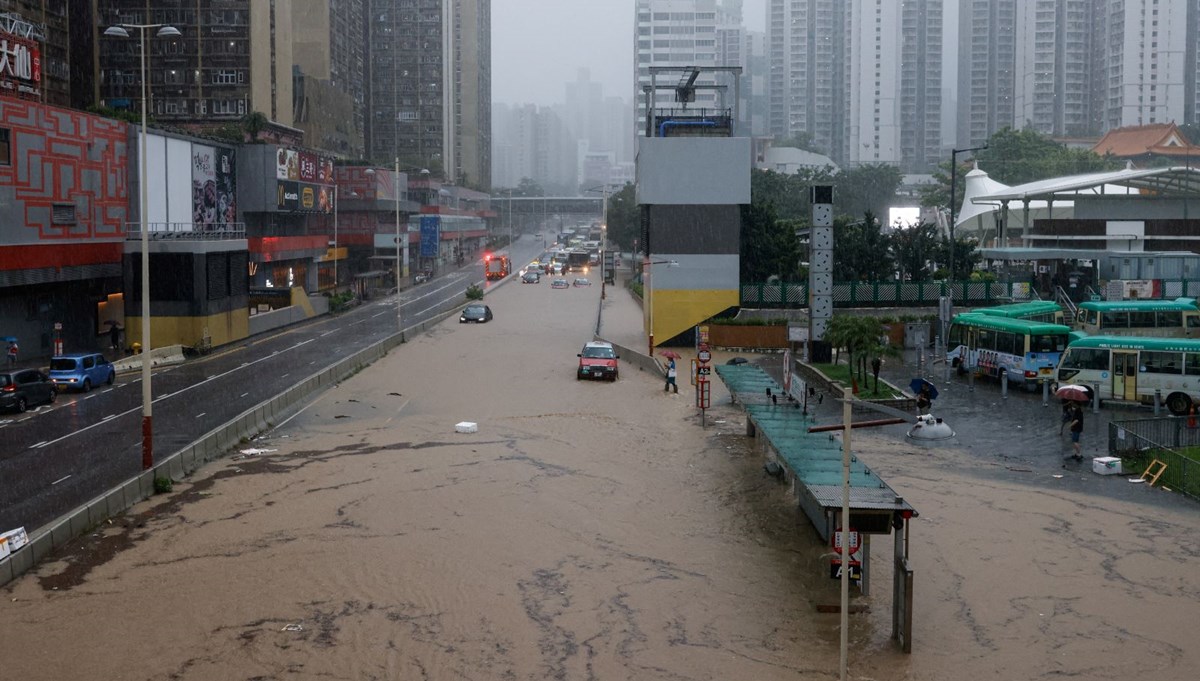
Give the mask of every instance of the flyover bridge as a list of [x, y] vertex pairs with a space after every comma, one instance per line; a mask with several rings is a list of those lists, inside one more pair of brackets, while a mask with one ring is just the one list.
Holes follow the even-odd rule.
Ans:
[[522, 197], [503, 195], [498, 195], [491, 198], [490, 205], [503, 225], [508, 219], [517, 231], [531, 231], [531, 228], [557, 228], [583, 221], [600, 220], [604, 213], [602, 197]]

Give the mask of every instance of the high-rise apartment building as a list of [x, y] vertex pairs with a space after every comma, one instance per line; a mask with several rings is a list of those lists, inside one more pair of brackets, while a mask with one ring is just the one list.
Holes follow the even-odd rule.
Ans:
[[885, 0], [771, 0], [768, 13], [769, 131], [780, 138], [808, 132], [815, 147], [841, 163], [893, 163], [913, 172], [925, 171], [937, 164], [941, 148], [942, 48], [942, 0], [912, 0], [902, 3]]
[[1108, 78], [1101, 89], [1093, 93], [1102, 132], [1117, 127], [1169, 122], [1197, 122], [1196, 96], [1197, 79], [1196, 58], [1200, 4], [1192, 0], [1093, 0], [1089, 9], [1099, 19], [1096, 34], [1104, 40], [1104, 45], [1097, 52], [1102, 60], [1092, 66]]
[[965, 0], [960, 15], [959, 50], [962, 67], [959, 74], [959, 146], [977, 146], [1002, 127], [1026, 127], [1054, 136], [1097, 136], [1114, 128], [1168, 122], [1197, 122], [1200, 108], [1200, 0]]
[[799, 133], [808, 133], [817, 149], [833, 158], [843, 158], [847, 128], [845, 116], [847, 97], [848, 4], [843, 0], [771, 0], [768, 9], [767, 39], [769, 132], [778, 138], [787, 138]]
[[488, 189], [491, 183], [490, 0], [371, 0], [367, 34], [371, 52], [368, 62], [368, 155], [384, 163], [397, 157], [408, 167], [428, 168], [449, 180]]
[[293, 56], [296, 69], [294, 92], [295, 127], [305, 130], [306, 145], [339, 153], [348, 157], [359, 158], [364, 157], [364, 130], [366, 104], [365, 57], [366, 0], [305, 0], [303, 11], [293, 11]]
[[1014, 116], [1016, 42], [1015, 27], [1016, 0], [963, 0], [959, 10], [957, 100], [958, 100], [956, 146], [964, 148], [981, 146], [995, 131], [1012, 124]]
[[[292, 2], [274, 2], [211, 0], [96, 0], [98, 31], [119, 24], [167, 24], [181, 31], [179, 38], [157, 38], [153, 30], [147, 33], [147, 67], [151, 89], [149, 107], [157, 121], [181, 125], [204, 126], [239, 120], [251, 112], [261, 112], [271, 120], [289, 126], [293, 125], [293, 95]], [[141, 65], [138, 33], [133, 30], [129, 38], [101, 36], [98, 41], [99, 87], [101, 100], [109, 107], [139, 109], [141, 94]]]
[[[637, 119], [637, 134], [644, 134], [647, 111], [644, 88], [652, 84], [651, 67], [693, 67], [738, 66], [738, 64], [719, 64], [717, 50], [718, 0], [636, 0], [635, 71], [635, 111]], [[694, 102], [688, 103], [690, 109], [715, 109], [724, 101], [727, 108], [733, 107], [732, 93], [723, 99], [715, 88], [718, 84], [713, 72], [707, 72], [698, 79]], [[676, 103], [671, 89], [660, 89], [652, 94], [655, 108], [680, 108], [684, 104]], [[679, 78], [679, 73], [658, 76], [655, 83], [660, 87], [674, 85]]]
[[1090, 19], [1095, 0], [1019, 0], [1015, 8], [1015, 46], [1014, 117], [1009, 124], [1015, 127], [1029, 126], [1043, 133], [1060, 136], [1079, 136], [1089, 134], [1091, 126], [1088, 96], [1088, 66], [1092, 56], [1091, 42], [1096, 28]]

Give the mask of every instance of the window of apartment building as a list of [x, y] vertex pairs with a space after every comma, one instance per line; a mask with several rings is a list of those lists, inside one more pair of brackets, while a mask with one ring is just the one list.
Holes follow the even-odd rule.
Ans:
[[226, 70], [218, 70], [213, 73], [212, 80], [213, 84], [224, 85], [231, 85], [241, 82], [245, 79], [238, 70]]
[[11, 156], [10, 129], [4, 128], [0, 128], [0, 165], [11, 165]]

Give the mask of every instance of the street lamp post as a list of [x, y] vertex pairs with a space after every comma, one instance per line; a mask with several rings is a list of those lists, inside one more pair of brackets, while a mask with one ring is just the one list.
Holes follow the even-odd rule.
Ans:
[[653, 295], [653, 280], [652, 267], [655, 265], [664, 264], [670, 267], [678, 267], [679, 263], [674, 260], [666, 260], [650, 261], [648, 254], [643, 263], [644, 279], [644, 289], [646, 293], [646, 303], [648, 307], [648, 348], [649, 356], [653, 357], [655, 345], [654, 338], [654, 331], [653, 310], [654, 306]]
[[151, 343], [149, 267], [148, 209], [147, 180], [147, 91], [148, 85], [146, 55], [146, 30], [157, 28], [157, 37], [176, 37], [182, 34], [177, 28], [163, 24], [122, 24], [108, 27], [103, 34], [112, 37], [129, 38], [129, 29], [135, 29], [139, 32], [140, 44], [141, 90], [141, 128], [139, 172], [140, 207], [139, 211], [141, 248], [141, 270], [142, 401], [143, 405], [142, 440], [142, 465], [144, 471], [154, 466], [153, 447], [151, 374], [151, 363], [150, 359]]
[[963, 149], [952, 149], [951, 182], [950, 209], [950, 216], [948, 228], [949, 240], [949, 262], [951, 300], [955, 271], [955, 262], [954, 258], [955, 242], [956, 200], [957, 163], [956, 158], [958, 154], [985, 150], [989, 147], [985, 143], [983, 146]]
[[395, 203], [395, 221], [397, 288], [397, 317], [398, 331], [400, 335], [400, 342], [405, 342], [404, 333], [402, 307], [403, 303], [401, 291], [401, 281], [407, 281], [409, 265], [409, 247], [407, 229], [403, 237], [403, 242], [401, 242], [400, 180], [400, 159], [396, 156], [395, 163], [394, 186], [393, 190]]
[[340, 202], [340, 190], [337, 184], [336, 177], [336, 168], [335, 173], [333, 197], [333, 219], [334, 225], [333, 254], [333, 294], [336, 295], [338, 291], [338, 232], [339, 228], [338, 217], [338, 205]]

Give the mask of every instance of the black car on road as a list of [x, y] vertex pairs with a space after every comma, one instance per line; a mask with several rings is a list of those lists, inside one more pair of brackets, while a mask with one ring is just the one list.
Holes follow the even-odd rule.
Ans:
[[35, 369], [21, 369], [0, 373], [0, 409], [25, 412], [29, 406], [45, 403], [51, 404], [56, 400], [58, 391], [54, 383], [43, 373]]
[[482, 304], [470, 304], [464, 308], [460, 316], [460, 323], [472, 322], [479, 323], [485, 323], [493, 319], [493, 314], [489, 306]]

